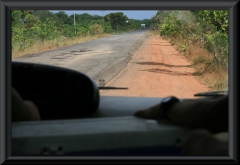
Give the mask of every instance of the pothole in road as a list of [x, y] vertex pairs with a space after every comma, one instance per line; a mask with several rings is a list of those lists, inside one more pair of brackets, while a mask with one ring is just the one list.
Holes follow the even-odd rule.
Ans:
[[101, 54], [110, 53], [114, 51], [108, 50], [95, 51], [93, 50], [87, 50], [81, 49], [83, 50], [79, 50], [75, 51], [73, 50], [69, 53], [72, 55], [83, 55], [90, 54], [87, 52], [91, 52], [91, 54], [96, 54], [103, 53]]
[[55, 57], [53, 57], [53, 58], [57, 57], [58, 58], [57, 56], [62, 56], [60, 57], [64, 56], [64, 58], [70, 55], [80, 55], [81, 53], [93, 51], [94, 50], [86, 50], [82, 49], [84, 50], [72, 50], [69, 52], [60, 53], [59, 55], [55, 55]]
[[70, 53], [68, 52], [64, 52], [66, 53], [62, 53], [59, 55], [68, 55]]
[[76, 51], [72, 50], [71, 53], [82, 52], [87, 52], [92, 51], [94, 50], [89, 50], [82, 49], [78, 50], [74, 50]]
[[61, 57], [53, 57], [50, 59], [64, 59], [64, 57], [60, 58]]
[[81, 49], [83, 50], [79, 50], [73, 51], [74, 50], [71, 51], [72, 55], [83, 55], [83, 53], [88, 52], [90, 52], [94, 50], [89, 50]]
[[68, 56], [71, 54], [67, 53], [69, 54], [64, 54], [56, 55], [50, 58], [51, 59], [58, 59], [63, 60], [68, 58], [72, 56]]

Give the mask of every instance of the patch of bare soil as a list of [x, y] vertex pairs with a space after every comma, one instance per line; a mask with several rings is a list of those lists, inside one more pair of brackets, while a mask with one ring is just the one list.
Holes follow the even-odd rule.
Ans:
[[182, 98], [197, 98], [193, 96], [196, 93], [210, 91], [209, 89], [194, 76], [194, 70], [191, 66], [191, 63], [182, 55], [168, 42], [164, 40], [157, 36], [148, 37], [138, 51], [133, 54], [132, 58], [126, 66], [118, 75], [108, 82], [105, 86], [124, 87], [128, 87], [128, 90], [101, 90], [99, 95], [106, 96], [125, 96], [148, 97], [166, 97], [172, 95]]

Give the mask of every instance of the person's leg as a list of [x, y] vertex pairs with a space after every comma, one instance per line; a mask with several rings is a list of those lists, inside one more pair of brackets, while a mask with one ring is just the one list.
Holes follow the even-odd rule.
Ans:
[[35, 104], [31, 101], [24, 101], [17, 91], [13, 88], [12, 89], [12, 120], [13, 122], [22, 121], [39, 120], [40, 120], [40, 115], [38, 109]]

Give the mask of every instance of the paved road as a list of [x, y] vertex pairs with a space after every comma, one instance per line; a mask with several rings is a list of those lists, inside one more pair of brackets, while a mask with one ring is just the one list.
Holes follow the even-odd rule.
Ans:
[[133, 32], [121, 34], [116, 35], [95, 40], [92, 41], [65, 47], [53, 50], [35, 54], [27, 55], [13, 59], [13, 61], [31, 62], [36, 63], [46, 64], [68, 68], [76, 70], [84, 73], [91, 77], [98, 83], [98, 79], [105, 79], [105, 82], [107, 82], [120, 72], [122, 68], [124, 68], [131, 58], [132, 54], [142, 45], [145, 39], [146, 31], [137, 30]]

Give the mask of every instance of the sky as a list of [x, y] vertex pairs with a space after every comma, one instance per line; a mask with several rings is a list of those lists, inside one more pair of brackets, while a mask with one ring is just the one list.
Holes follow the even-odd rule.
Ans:
[[[122, 12], [130, 19], [137, 19], [141, 20], [146, 19], [150, 19], [158, 12], [155, 10], [75, 10], [75, 14], [79, 14], [88, 13], [91, 15], [98, 15], [103, 16], [109, 14], [109, 13]], [[64, 10], [66, 14], [71, 15], [72, 15], [74, 11], [72, 10]], [[52, 10], [50, 11], [55, 13], [59, 11], [55, 11]]]

